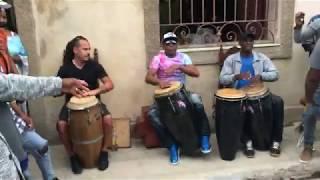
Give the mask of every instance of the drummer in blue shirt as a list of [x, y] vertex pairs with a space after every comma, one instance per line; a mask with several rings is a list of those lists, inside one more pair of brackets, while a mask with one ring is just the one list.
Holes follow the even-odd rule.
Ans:
[[[241, 46], [240, 52], [228, 56], [224, 63], [222, 70], [220, 74], [220, 83], [226, 86], [231, 86], [238, 89], [247, 87], [252, 84], [264, 82], [270, 82], [278, 80], [279, 75], [278, 71], [270, 59], [265, 55], [261, 53], [253, 51], [253, 47], [255, 38], [254, 34], [250, 32], [245, 32], [240, 35], [239, 42], [240, 48]], [[284, 106], [283, 99], [279, 96], [271, 94], [272, 108], [272, 114], [273, 120], [271, 130], [271, 138], [272, 142], [270, 145], [270, 152], [271, 156], [277, 157], [281, 154], [280, 144], [282, 140], [283, 129], [284, 111]], [[244, 154], [250, 158], [254, 157], [255, 153], [254, 148], [252, 144], [251, 130], [245, 125], [243, 134], [242, 141], [245, 145]]]

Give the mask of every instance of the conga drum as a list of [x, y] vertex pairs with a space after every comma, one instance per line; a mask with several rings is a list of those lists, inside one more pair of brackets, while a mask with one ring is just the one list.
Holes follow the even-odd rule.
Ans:
[[241, 90], [234, 89], [230, 88], [224, 88], [226, 89], [221, 89], [217, 91], [215, 95], [216, 99], [216, 105], [215, 116], [216, 118], [215, 122], [216, 126], [216, 133], [219, 150], [221, 159], [226, 160], [234, 160], [237, 151], [240, 146], [240, 137], [241, 137], [245, 113], [244, 112], [246, 94]]
[[83, 167], [88, 168], [92, 168], [96, 166], [102, 146], [103, 136], [102, 120], [101, 111], [100, 105], [98, 99], [94, 96], [91, 96], [82, 98], [72, 97], [67, 104], [69, 111], [69, 132], [70, 136], [73, 146], [74, 151], [79, 157]]
[[168, 129], [171, 134], [180, 145], [183, 153], [187, 155], [191, 155], [195, 153], [199, 149], [198, 138], [193, 122], [192, 117], [191, 110], [191, 105], [186, 92], [183, 86], [180, 82], [172, 82], [170, 87], [165, 89], [159, 89], [155, 90], [154, 95], [155, 100], [159, 108], [160, 112], [160, 119], [162, 122]]
[[258, 150], [269, 150], [272, 142], [272, 128], [273, 124], [272, 107], [272, 98], [270, 93], [268, 89], [262, 84], [255, 84], [242, 89], [246, 92], [247, 98], [247, 113], [249, 117], [246, 120], [246, 124], [249, 125], [251, 137], [253, 143], [253, 147]]

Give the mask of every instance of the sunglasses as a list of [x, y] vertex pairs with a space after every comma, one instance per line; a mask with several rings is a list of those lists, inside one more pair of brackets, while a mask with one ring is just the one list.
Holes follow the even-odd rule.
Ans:
[[167, 41], [166, 40], [165, 45], [171, 45], [169, 44], [176, 45], [177, 43], [177, 42], [172, 40], [171, 41]]

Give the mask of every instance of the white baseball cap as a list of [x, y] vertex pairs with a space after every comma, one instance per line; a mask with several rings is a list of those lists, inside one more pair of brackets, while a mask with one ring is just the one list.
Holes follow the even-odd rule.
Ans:
[[0, 0], [0, 8], [7, 9], [8, 9], [12, 7], [12, 5], [2, 0]]
[[169, 32], [163, 35], [163, 41], [161, 42], [168, 44], [166, 43], [171, 43], [176, 44], [178, 39], [177, 40], [177, 36], [172, 32]]

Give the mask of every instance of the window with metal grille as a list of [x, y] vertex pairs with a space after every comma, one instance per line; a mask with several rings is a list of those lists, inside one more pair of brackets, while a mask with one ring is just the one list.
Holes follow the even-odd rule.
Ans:
[[179, 44], [186, 47], [206, 46], [210, 44], [225, 43], [233, 43], [238, 40], [239, 34], [245, 31], [252, 31], [256, 36], [256, 40], [263, 43], [274, 43], [274, 36], [276, 29], [277, 6], [278, 0], [159, 0], [160, 34], [160, 40], [163, 34], [169, 31], [175, 32], [179, 38]]

